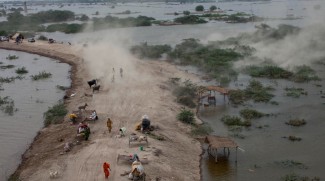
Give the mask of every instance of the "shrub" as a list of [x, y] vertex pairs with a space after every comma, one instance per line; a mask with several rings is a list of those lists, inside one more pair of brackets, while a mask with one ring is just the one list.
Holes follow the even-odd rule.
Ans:
[[53, 74], [44, 71], [43, 72], [39, 72], [39, 74], [35, 75], [31, 75], [32, 80], [36, 81], [42, 79], [50, 78], [52, 75]]
[[199, 5], [197, 6], [196, 6], [195, 10], [198, 11], [204, 11], [204, 6], [203, 5]]
[[196, 106], [195, 102], [193, 101], [193, 97], [187, 96], [181, 96], [177, 98], [177, 102], [185, 106], [187, 106], [191, 108], [195, 108]]
[[198, 125], [194, 127], [195, 128], [191, 130], [191, 134], [195, 136], [204, 136], [209, 134], [214, 131], [212, 129], [208, 124], [204, 124], [202, 125]]
[[18, 74], [24, 74], [28, 73], [28, 69], [27, 71], [25, 67], [20, 68], [16, 69], [16, 71], [14, 71]]
[[183, 14], [187, 16], [190, 15], [190, 11], [183, 11]]
[[173, 91], [173, 94], [176, 95], [177, 99], [177, 102], [182, 104], [183, 105], [187, 106], [191, 108], [194, 108], [196, 105], [194, 101], [194, 100], [196, 97], [197, 86], [188, 80], [185, 80], [181, 85], [177, 84]]
[[49, 107], [49, 109], [45, 112], [43, 116], [44, 116], [44, 125], [45, 127], [51, 124], [57, 124], [62, 122], [64, 118], [64, 117], [68, 112], [63, 103], [59, 103], [53, 106], [54, 107]]
[[214, 5], [210, 6], [209, 10], [210, 8], [210, 11], [213, 11], [217, 9], [218, 8]]
[[38, 39], [39, 40], [48, 41], [48, 38], [46, 36], [42, 35], [40, 35]]
[[190, 110], [186, 110], [188, 109], [183, 108], [179, 114], [177, 115], [177, 119], [185, 123], [189, 124], [193, 124], [195, 120], [194, 119], [194, 113]]

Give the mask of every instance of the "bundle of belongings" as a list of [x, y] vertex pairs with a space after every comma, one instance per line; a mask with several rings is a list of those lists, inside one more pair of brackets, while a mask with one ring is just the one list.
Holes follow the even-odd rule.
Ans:
[[98, 120], [98, 116], [97, 115], [96, 110], [94, 110], [91, 115], [90, 115], [88, 119], [93, 121]]
[[140, 130], [142, 131], [140, 132], [147, 133], [150, 131], [153, 131], [154, 129], [155, 128], [151, 125], [151, 121], [150, 121], [148, 116], [147, 115], [143, 115], [141, 121], [142, 122], [138, 122], [135, 127], [135, 130], [139, 131]]
[[134, 161], [132, 164], [132, 169], [130, 174], [129, 175], [129, 179], [140, 178], [144, 176], [145, 176], [144, 169], [140, 161]]

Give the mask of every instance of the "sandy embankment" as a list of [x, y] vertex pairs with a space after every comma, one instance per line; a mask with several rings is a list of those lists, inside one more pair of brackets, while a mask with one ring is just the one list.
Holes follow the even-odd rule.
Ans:
[[[105, 180], [102, 168], [103, 161], [107, 161], [111, 164], [112, 172], [109, 180], [119, 181], [128, 180], [126, 176], [119, 175], [130, 168], [130, 164], [121, 162], [117, 165], [116, 160], [117, 154], [130, 154], [137, 153], [140, 158], [145, 157], [149, 158], [149, 164], [143, 166], [150, 179], [161, 177], [161, 180], [191, 181], [200, 180], [199, 160], [201, 152], [200, 143], [187, 134], [190, 128], [176, 120], [176, 116], [182, 106], [176, 104], [167, 83], [168, 78], [175, 77], [190, 79], [194, 82], [200, 81], [195, 76], [178, 70], [175, 66], [160, 62], [149, 62], [134, 60], [133, 67], [125, 67], [124, 76], [120, 77], [117, 67], [114, 84], [106, 78], [110, 75], [101, 79], [102, 90], [91, 97], [86, 97], [83, 93], [92, 93], [85, 81], [94, 78], [94, 68], [88, 69], [94, 65], [87, 64], [79, 55], [83, 56], [81, 47], [58, 44], [48, 44], [44, 42], [17, 44], [2, 42], [0, 48], [27, 52], [57, 59], [72, 66], [72, 87], [67, 94], [76, 93], [76, 95], [65, 102], [69, 111], [77, 110], [77, 107], [85, 103], [89, 105], [88, 109], [96, 109], [100, 119], [95, 123], [89, 123], [92, 133], [89, 141], [73, 147], [72, 151], [65, 154], [60, 155], [66, 142], [73, 141], [76, 135], [76, 127], [70, 125], [67, 120], [61, 124], [50, 126], [41, 130], [39, 135], [35, 139], [29, 150], [23, 156], [23, 161], [14, 175], [19, 175], [21, 180], [49, 180], [49, 171], [59, 171], [59, 180]], [[147, 114], [154, 125], [158, 125], [160, 129], [154, 134], [166, 136], [167, 140], [162, 142], [149, 137], [149, 147], [143, 151], [139, 151], [138, 145], [128, 146], [128, 137], [122, 138], [114, 138], [118, 133], [118, 129], [123, 126], [127, 127], [128, 133], [133, 132], [135, 123], [139, 121], [143, 114]], [[108, 115], [113, 121], [113, 132], [109, 134], [106, 127], [106, 119]], [[163, 153], [159, 156], [153, 156], [152, 151], [160, 148]], [[112, 71], [112, 66], [102, 67], [96, 71]]]

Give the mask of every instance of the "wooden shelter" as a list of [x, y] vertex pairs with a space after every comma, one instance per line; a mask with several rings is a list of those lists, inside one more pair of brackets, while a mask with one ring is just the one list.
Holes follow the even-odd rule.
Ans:
[[232, 139], [225, 137], [218, 136], [212, 135], [208, 135], [207, 137], [206, 135], [205, 142], [209, 144], [208, 149], [208, 153], [213, 156], [215, 157], [215, 161], [217, 162], [217, 150], [223, 148], [225, 155], [225, 151], [227, 148], [228, 156], [227, 154], [228, 158], [230, 154], [229, 148], [236, 148], [236, 163], [237, 161], [237, 151], [238, 145]]
[[[207, 103], [216, 105], [216, 97], [215, 99], [216, 92], [220, 92], [219, 93], [224, 95], [224, 101], [227, 95], [228, 97], [229, 89], [224, 88], [219, 86], [202, 86], [198, 88], [199, 99], [200, 101], [205, 98], [207, 97], [209, 102]], [[209, 92], [208, 94], [206, 93]]]

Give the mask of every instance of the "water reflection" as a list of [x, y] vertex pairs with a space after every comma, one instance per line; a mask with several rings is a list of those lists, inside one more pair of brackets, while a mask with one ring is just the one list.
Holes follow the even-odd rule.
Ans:
[[[208, 180], [212, 181], [216, 180], [221, 181], [230, 181], [234, 180], [236, 173], [236, 166], [237, 166], [232, 157], [235, 157], [234, 150], [230, 148], [230, 154], [228, 157], [227, 148], [224, 154], [223, 148], [218, 151], [218, 162], [216, 162], [214, 157], [208, 154], [207, 150], [207, 146], [206, 145], [204, 146], [205, 152], [202, 158], [203, 174], [207, 175], [205, 176], [203, 180]], [[206, 172], [210, 173], [208, 174], [204, 173]]]

